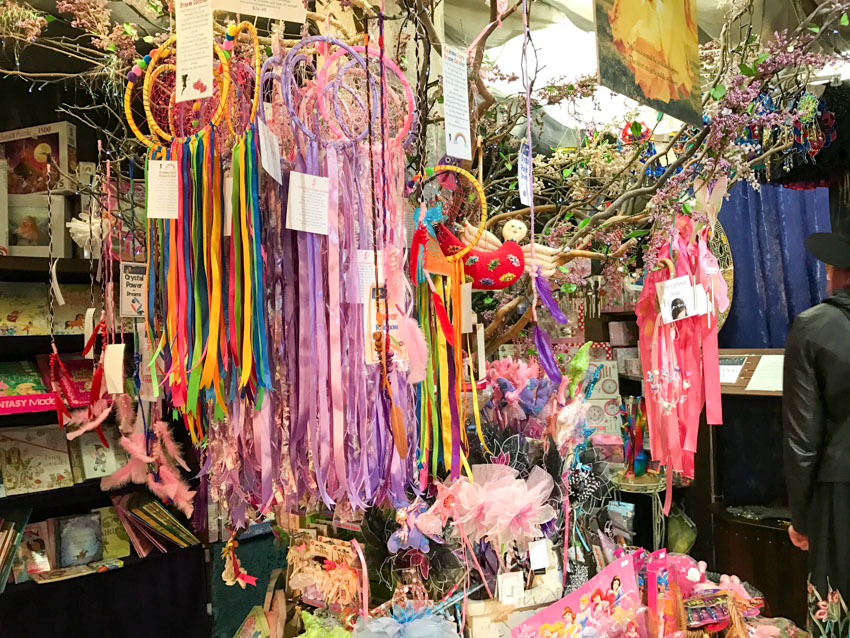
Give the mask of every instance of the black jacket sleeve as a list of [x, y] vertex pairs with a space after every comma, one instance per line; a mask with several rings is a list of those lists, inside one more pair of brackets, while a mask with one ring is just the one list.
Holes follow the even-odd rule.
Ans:
[[784, 466], [793, 526], [802, 534], [807, 534], [807, 517], [824, 441], [825, 426], [822, 390], [819, 385], [816, 364], [817, 346], [812, 340], [804, 319], [800, 317], [794, 323], [788, 334], [785, 351], [783, 389], [784, 453]]

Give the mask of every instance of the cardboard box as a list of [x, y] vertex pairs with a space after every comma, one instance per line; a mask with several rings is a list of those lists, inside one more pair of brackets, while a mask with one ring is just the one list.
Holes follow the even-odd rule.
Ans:
[[613, 349], [618, 366], [618, 371], [621, 373], [628, 373], [626, 370], [626, 360], [631, 359], [639, 359], [639, 351], [637, 347], [617, 347]]
[[641, 362], [640, 358], [628, 358], [625, 362], [624, 372], [630, 376], [638, 377], [643, 378]]
[[588, 369], [594, 373], [597, 366], [602, 368], [596, 383], [591, 394], [588, 398], [596, 400], [603, 399], [615, 398], [619, 400], [619, 382], [618, 369], [616, 361], [610, 361], [594, 362], [592, 360]]
[[619, 397], [615, 399], [589, 400], [587, 403], [587, 411], [586, 416], [588, 428], [596, 430], [598, 432], [604, 432], [612, 434], [620, 434], [622, 419], [620, 415], [620, 400]]
[[58, 165], [59, 171], [51, 170], [51, 190], [58, 194], [74, 194], [76, 190], [75, 178], [77, 165], [76, 126], [68, 122], [55, 123], [8, 131], [0, 133], [0, 143], [3, 147], [9, 166], [8, 193], [17, 195], [47, 192], [47, 176], [48, 158], [52, 157], [54, 163]]
[[636, 321], [618, 321], [608, 323], [610, 342], [612, 346], [632, 346], [637, 345], [639, 333]]
[[0, 223], [8, 234], [7, 253], [12, 256], [49, 257], [50, 227], [52, 222], [53, 240], [53, 256], [57, 258], [70, 258], [72, 254], [72, 242], [65, 223], [70, 220], [71, 212], [69, 199], [61, 195], [51, 195], [50, 207], [46, 194], [31, 194], [27, 195], [9, 195], [6, 215], [0, 209]]

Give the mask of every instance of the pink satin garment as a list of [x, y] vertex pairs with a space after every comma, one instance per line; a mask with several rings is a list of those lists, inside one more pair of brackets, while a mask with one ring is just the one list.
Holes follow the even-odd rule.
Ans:
[[[694, 462], [700, 417], [706, 394], [703, 359], [703, 341], [711, 336], [703, 328], [707, 322], [706, 316], [691, 317], [666, 325], [661, 324], [657, 303], [656, 284], [671, 278], [665, 268], [647, 273], [643, 291], [636, 308], [640, 330], [639, 349], [647, 388], [652, 385], [647, 378], [650, 371], [659, 372], [666, 369], [672, 375], [677, 369], [680, 376], [680, 387], [676, 388], [657, 373], [653, 382], [657, 389], [666, 383], [662, 396], [675, 403], [666, 415], [656, 391], [647, 391], [647, 418], [652, 456], [666, 466], [668, 471], [668, 486], [664, 510], [668, 513], [672, 500], [672, 472], [679, 472], [688, 477], [694, 477]], [[694, 284], [699, 281], [699, 267], [702, 262], [698, 244], [688, 244], [692, 229], [692, 221], [680, 218], [674, 238], [676, 276], [689, 276]], [[670, 256], [670, 243], [660, 248], [659, 257]]]

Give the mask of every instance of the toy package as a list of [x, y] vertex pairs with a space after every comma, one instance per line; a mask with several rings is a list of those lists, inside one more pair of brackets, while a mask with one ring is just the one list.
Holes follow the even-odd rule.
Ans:
[[636, 638], [642, 634], [643, 617], [635, 570], [634, 554], [630, 554], [610, 564], [582, 586], [562, 599], [532, 616], [512, 630], [511, 638], [566, 638], [576, 636], [596, 636]]

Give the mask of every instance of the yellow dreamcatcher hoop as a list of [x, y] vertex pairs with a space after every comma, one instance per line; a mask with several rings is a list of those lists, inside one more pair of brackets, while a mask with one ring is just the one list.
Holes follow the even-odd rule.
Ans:
[[[163, 64], [161, 70], [158, 63], [169, 56], [178, 39], [173, 34], [166, 42], [137, 63], [128, 76], [128, 82], [125, 90], [124, 103], [125, 117], [131, 130], [138, 140], [150, 148], [174, 141], [181, 141], [191, 136], [180, 138], [162, 129], [153, 116], [150, 105], [150, 94], [154, 81], [161, 73], [173, 69], [173, 65]], [[217, 78], [220, 83], [219, 91], [220, 95], [216, 110], [209, 122], [195, 133], [195, 135], [219, 124], [223, 116], [230, 86], [229, 63], [229, 55], [218, 44], [214, 44], [214, 51], [221, 65]], [[151, 137], [146, 136], [139, 128], [132, 113], [132, 94], [142, 72], [145, 74], [142, 86], [142, 99], [146, 120], [151, 132]]]

